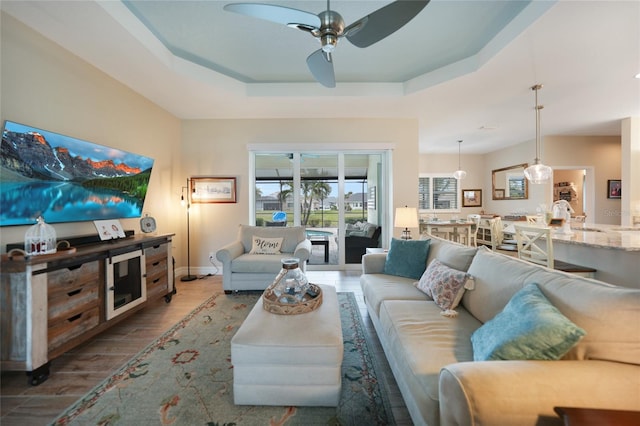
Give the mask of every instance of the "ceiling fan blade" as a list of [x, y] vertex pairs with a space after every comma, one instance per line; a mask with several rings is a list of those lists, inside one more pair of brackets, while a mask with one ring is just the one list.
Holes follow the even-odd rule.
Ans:
[[307, 64], [314, 78], [321, 84], [329, 88], [333, 88], [336, 86], [334, 69], [331, 54], [319, 49], [310, 55], [307, 59]]
[[241, 14], [289, 26], [300, 26], [310, 28], [319, 28], [321, 24], [320, 19], [318, 16], [308, 12], [276, 5], [252, 3], [233, 3], [224, 6], [224, 10]]
[[428, 4], [430, 0], [398, 0], [383, 7], [362, 18], [345, 28], [346, 38], [354, 45], [362, 48], [367, 47], [381, 40], [390, 35], [405, 25], [412, 19]]

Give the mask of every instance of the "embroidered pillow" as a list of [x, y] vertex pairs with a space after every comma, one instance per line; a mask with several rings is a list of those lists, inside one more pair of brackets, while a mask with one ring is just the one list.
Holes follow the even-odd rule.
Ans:
[[466, 272], [460, 271], [449, 267], [435, 258], [427, 268], [419, 281], [415, 283], [416, 287], [432, 298], [437, 305], [445, 311], [452, 311], [459, 303], [464, 293], [465, 288], [472, 289], [471, 278]]
[[430, 240], [402, 240], [393, 238], [386, 258], [383, 272], [386, 274], [405, 277], [415, 279], [419, 279], [426, 267], [426, 261], [430, 246]]
[[471, 339], [475, 361], [492, 360], [556, 360], [561, 358], [575, 345], [582, 339], [586, 332], [568, 319], [555, 307], [547, 299], [536, 284], [528, 284], [516, 293], [507, 304], [502, 312], [484, 324], [472, 334]]
[[252, 240], [252, 248], [249, 254], [280, 254], [283, 241], [283, 237], [277, 238], [267, 238], [253, 235]]

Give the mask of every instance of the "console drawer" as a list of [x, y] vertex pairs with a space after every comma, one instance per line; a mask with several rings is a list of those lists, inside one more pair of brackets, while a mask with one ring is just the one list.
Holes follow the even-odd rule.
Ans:
[[49, 323], [48, 332], [48, 348], [49, 352], [57, 348], [71, 339], [78, 336], [95, 327], [99, 324], [99, 308], [96, 306], [85, 311], [75, 312], [70, 312], [69, 315], [57, 321]]
[[165, 274], [161, 274], [154, 277], [147, 277], [147, 299], [152, 299], [157, 296], [164, 295], [168, 294], [168, 284], [166, 272]]
[[168, 270], [167, 265], [167, 260], [165, 256], [162, 260], [158, 260], [154, 262], [146, 262], [146, 268], [147, 284], [150, 278], [154, 278], [159, 275], [166, 274]]
[[48, 293], [49, 298], [55, 297], [61, 294], [69, 292], [86, 284], [98, 285], [98, 283], [103, 281], [102, 276], [102, 268], [100, 267], [101, 261], [97, 261], [88, 262], [73, 268], [65, 268], [53, 271], [47, 273]]
[[167, 260], [167, 249], [166, 244], [160, 244], [162, 245], [153, 246], [145, 248], [144, 251], [147, 267], [148, 268], [150, 264], [154, 263], [163, 259]]
[[77, 268], [70, 269], [66, 268], [47, 273], [48, 291], [48, 322], [52, 323], [62, 319], [68, 318], [73, 315], [99, 305], [99, 295], [100, 285], [103, 281], [99, 260], [83, 264]]
[[90, 308], [99, 306], [99, 288], [96, 282], [87, 285], [74, 288], [65, 293], [60, 293], [54, 297], [49, 297], [48, 302], [48, 318], [49, 324], [58, 320], [68, 318], [71, 314], [86, 310]]

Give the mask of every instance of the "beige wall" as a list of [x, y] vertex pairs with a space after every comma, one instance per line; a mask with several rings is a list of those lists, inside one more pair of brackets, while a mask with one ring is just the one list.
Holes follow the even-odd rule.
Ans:
[[[3, 13], [1, 25], [1, 102], [0, 119], [10, 120], [100, 144], [138, 153], [155, 159], [144, 211], [156, 217], [159, 233], [176, 233], [174, 211], [165, 207], [173, 203], [171, 192], [175, 164], [180, 164], [180, 121], [133, 91]], [[68, 224], [55, 224], [58, 237], [91, 234], [96, 234], [92, 221]], [[3, 253], [7, 243], [23, 241], [27, 226], [2, 227], [0, 237]], [[122, 220], [125, 229], [140, 230], [138, 218]]]
[[[593, 188], [586, 190], [594, 199], [594, 212], [587, 212], [589, 222], [607, 224], [620, 224], [621, 200], [606, 199], [607, 179], [621, 179], [621, 138], [617, 136], [546, 136], [543, 143], [543, 163], [559, 169], [576, 168], [587, 168], [589, 173], [593, 173]], [[528, 141], [481, 156], [462, 156], [462, 166], [469, 173], [462, 184], [462, 189], [475, 187], [483, 189], [483, 210], [487, 213], [505, 215], [514, 213], [535, 214], [538, 207], [542, 204], [552, 205], [553, 189], [552, 183], [545, 185], [529, 185], [529, 198], [525, 200], [491, 200], [491, 170], [502, 168], [523, 163], [532, 164], [535, 153], [535, 141]], [[457, 155], [437, 155], [421, 154], [420, 159], [420, 173], [453, 172], [457, 167]]]
[[[478, 207], [461, 207], [461, 216], [465, 216], [469, 214], [476, 214], [486, 209], [487, 197], [490, 197], [490, 193], [485, 190], [482, 180], [485, 169], [483, 155], [463, 155], [460, 156], [460, 165], [463, 170], [467, 172], [467, 176], [460, 182], [460, 189], [478, 189], [482, 190], [482, 206]], [[451, 174], [458, 169], [458, 155], [446, 154], [421, 154], [419, 166], [420, 173], [427, 174], [438, 173], [447, 174]], [[449, 215], [438, 215], [446, 219]]]
[[[191, 214], [191, 263], [195, 265], [208, 265], [208, 255], [235, 239], [238, 224], [249, 223], [249, 156], [248, 145], [257, 146], [264, 145], [266, 150], [277, 144], [294, 144], [303, 150], [305, 145], [316, 147], [329, 144], [344, 149], [359, 144], [377, 144], [393, 146], [393, 172], [392, 193], [394, 206], [417, 206], [418, 157], [414, 154], [418, 151], [418, 125], [416, 119], [301, 119], [257, 120], [188, 120], [183, 122], [182, 149], [184, 179], [193, 176], [232, 176], [237, 178], [237, 204], [195, 204]], [[401, 231], [394, 230], [398, 237]]]

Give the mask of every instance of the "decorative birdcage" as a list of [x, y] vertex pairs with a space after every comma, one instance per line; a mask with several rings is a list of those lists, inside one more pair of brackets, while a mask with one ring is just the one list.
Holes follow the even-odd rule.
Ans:
[[27, 255], [38, 255], [55, 253], [57, 249], [56, 246], [56, 234], [55, 230], [52, 226], [45, 223], [44, 219], [40, 216], [37, 220], [36, 224], [28, 228], [25, 234], [25, 251]]

